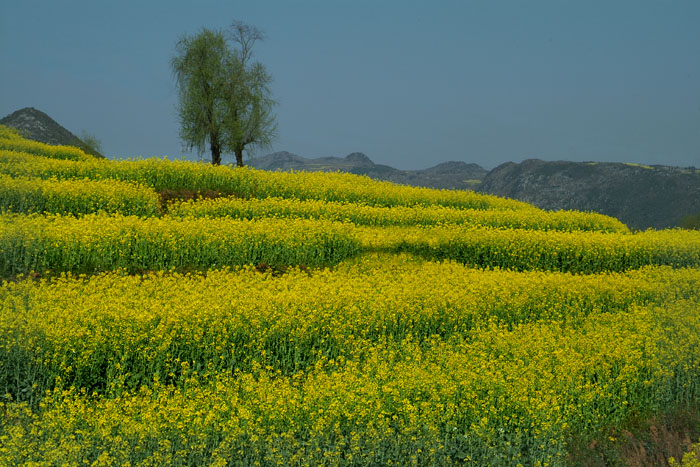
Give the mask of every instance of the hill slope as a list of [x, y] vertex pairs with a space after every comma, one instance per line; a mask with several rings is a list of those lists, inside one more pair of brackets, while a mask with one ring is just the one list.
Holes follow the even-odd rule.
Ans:
[[27, 138], [32, 140], [54, 145], [65, 145], [78, 147], [87, 153], [101, 158], [105, 157], [43, 112], [31, 107], [27, 107], [16, 111], [0, 120], [0, 124], [17, 129]]
[[582, 163], [562, 161], [550, 162], [533, 159], [518, 163], [506, 163], [492, 170], [485, 178], [480, 188], [482, 192], [512, 198], [531, 203], [540, 208], [554, 210], [569, 209], [594, 211], [615, 217], [633, 228], [663, 228], [676, 226], [682, 217], [700, 211], [700, 170], [693, 168], [684, 168], [665, 166], [647, 166], [619, 163]]

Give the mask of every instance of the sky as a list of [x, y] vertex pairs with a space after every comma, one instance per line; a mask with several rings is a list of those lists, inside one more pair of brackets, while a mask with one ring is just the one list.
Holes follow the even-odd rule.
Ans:
[[255, 44], [255, 58], [266, 66], [274, 80], [278, 134], [271, 148], [256, 155], [283, 150], [307, 157], [340, 156], [362, 151], [376, 163], [417, 170], [452, 160], [478, 164], [489, 169], [506, 162], [527, 159], [628, 162], [700, 167], [700, 1], [597, 0], [463, 1], [360, 0], [348, 1], [181, 1], [43, 1], [0, 2], [0, 117], [27, 106], [40, 109], [75, 134], [90, 133], [102, 141], [103, 153], [113, 158], [163, 156], [196, 159], [198, 155], [184, 153], [179, 137], [176, 84], [170, 67], [177, 40], [205, 28], [224, 29], [238, 19], [265, 31], [266, 41]]

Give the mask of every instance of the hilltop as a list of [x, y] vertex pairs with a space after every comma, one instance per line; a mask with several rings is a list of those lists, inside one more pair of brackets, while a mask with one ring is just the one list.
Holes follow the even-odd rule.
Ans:
[[28, 107], [16, 111], [0, 119], [0, 124], [17, 129], [28, 139], [54, 145], [64, 145], [77, 147], [89, 154], [103, 158], [104, 156], [83, 141], [58, 123], [45, 113], [32, 107]]

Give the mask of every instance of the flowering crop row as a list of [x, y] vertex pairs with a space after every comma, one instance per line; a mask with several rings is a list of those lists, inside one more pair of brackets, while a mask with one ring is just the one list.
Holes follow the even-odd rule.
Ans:
[[680, 462], [672, 457], [669, 460], [669, 467], [700, 467], [700, 442], [699, 442], [689, 446], [688, 450], [680, 460]]
[[677, 267], [700, 267], [700, 232], [683, 230], [648, 231], [634, 234], [611, 234], [596, 232], [565, 232], [529, 230], [478, 228], [450, 225], [422, 228], [402, 228], [396, 227], [367, 229], [363, 231], [363, 243], [385, 250], [410, 252], [432, 259], [452, 259], [477, 267], [497, 267], [518, 270], [536, 269], [585, 273], [608, 271], [619, 271], [649, 265], [671, 265]]
[[174, 203], [168, 209], [169, 213], [174, 216], [215, 217], [227, 217], [248, 219], [266, 217], [312, 218], [354, 222], [355, 224], [376, 226], [457, 224], [542, 230], [557, 230], [568, 231], [577, 230], [615, 232], [628, 232], [627, 227], [616, 219], [601, 214], [572, 211], [549, 212], [536, 210], [487, 210], [451, 208], [437, 205], [429, 206], [396, 206], [392, 207], [370, 206], [358, 203], [333, 202], [314, 199], [303, 200], [282, 198], [248, 199], [231, 197], [205, 200], [200, 199]]
[[438, 205], [460, 208], [511, 210], [520, 209], [536, 211], [534, 207], [522, 202], [467, 191], [441, 190], [396, 185], [388, 182], [375, 181], [367, 177], [350, 174], [306, 172], [270, 172], [246, 167], [236, 168], [162, 159], [150, 159], [130, 161], [110, 161], [95, 159], [91, 161], [76, 161], [52, 159], [19, 152], [0, 150], [0, 172], [16, 176], [27, 176], [43, 178], [110, 178], [141, 183], [152, 187], [158, 191], [163, 190], [216, 191], [246, 197], [264, 198], [277, 197], [345, 202], [358, 202], [369, 205], [386, 206]]
[[205, 366], [195, 370], [192, 362], [182, 361], [183, 382], [174, 386], [156, 377], [151, 382], [108, 398], [59, 383], [34, 410], [22, 403], [4, 402], [0, 407], [5, 424], [0, 429], [0, 461], [9, 464], [37, 461], [53, 464], [107, 464], [230, 465], [292, 465], [469, 464], [480, 465], [565, 465], [567, 441], [574, 436], [585, 439], [598, 431], [624, 423], [628, 418], [646, 416], [671, 404], [700, 397], [700, 319], [695, 311], [699, 303], [682, 301], [668, 307], [634, 307], [628, 312], [591, 314], [578, 327], [563, 327], [557, 322], [527, 323], [510, 330], [496, 324], [477, 331], [470, 340], [454, 343], [435, 337], [421, 344], [407, 338], [400, 341], [358, 344], [351, 355], [319, 361], [312, 369], [286, 376], [260, 363], [247, 371], [219, 372]]
[[0, 124], [0, 139], [22, 139], [20, 132], [16, 129], [12, 127], [8, 127]]
[[159, 212], [159, 195], [150, 187], [140, 186], [133, 183], [110, 180], [95, 181], [87, 179], [75, 180], [40, 179], [21, 177], [14, 178], [0, 173], [0, 210], [7, 212], [30, 213], [48, 213], [80, 215], [102, 211], [128, 215], [153, 216]]
[[470, 341], [479, 330], [495, 325], [509, 330], [528, 323], [554, 322], [566, 327], [577, 327], [590, 315], [609, 313], [625, 315], [635, 306], [689, 298], [700, 288], [700, 271], [691, 269], [649, 268], [621, 273], [582, 276], [545, 272], [477, 271], [455, 263], [422, 262], [402, 256], [373, 255], [343, 263], [334, 270], [315, 270], [311, 275], [297, 268], [278, 278], [249, 268], [183, 275], [158, 273], [141, 277], [115, 272], [87, 278], [70, 276], [37, 282], [29, 279], [5, 284], [0, 290], [0, 304], [5, 312], [0, 317], [0, 391], [28, 401], [51, 389], [58, 376], [67, 384], [107, 393], [149, 383], [155, 376], [170, 382], [180, 379], [183, 361], [198, 371], [249, 370], [257, 363], [289, 375], [312, 368], [321, 358], [366, 358], [358, 350], [368, 343], [412, 341], [419, 344], [437, 336], [446, 342]]
[[31, 215], [3, 214], [0, 218], [0, 276], [7, 277], [22, 273], [52, 271], [92, 272], [123, 268], [130, 272], [157, 269], [199, 269], [264, 262], [274, 266], [299, 264], [318, 266], [335, 263], [344, 258], [355, 254], [359, 249], [357, 241], [347, 234], [342, 224], [294, 220], [265, 219], [257, 221], [208, 220], [160, 218], [141, 218], [132, 216], [93, 214], [78, 218], [70, 216], [50, 215], [45, 216]]
[[33, 154], [44, 157], [80, 161], [93, 161], [97, 159], [93, 156], [86, 153], [80, 149], [72, 146], [52, 145], [22, 138], [16, 132], [1, 126], [3, 128], [0, 132], [0, 150], [16, 151]]
[[549, 232], [530, 230], [479, 228], [449, 225], [434, 227], [366, 227], [325, 220], [263, 218], [259, 220], [241, 220], [226, 218], [139, 218], [132, 216], [89, 215], [83, 218], [55, 215], [46, 216], [6, 214], [0, 216], [0, 276], [7, 277], [22, 273], [51, 271], [95, 272], [124, 267], [129, 271], [180, 269], [217, 267], [265, 262], [275, 266], [304, 264], [308, 266], [328, 265], [363, 251], [409, 252], [433, 259], [453, 259], [475, 267], [495, 267], [517, 270], [547, 270], [584, 273], [627, 270], [647, 265], [700, 266], [700, 231], [651, 231], [635, 234], [608, 234], [596, 232]]

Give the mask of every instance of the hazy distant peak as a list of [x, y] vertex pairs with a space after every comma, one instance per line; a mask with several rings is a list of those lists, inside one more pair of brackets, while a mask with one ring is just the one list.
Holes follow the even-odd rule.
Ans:
[[278, 161], [283, 162], [290, 162], [295, 161], [293, 162], [301, 161], [305, 160], [305, 158], [287, 151], [281, 151], [269, 154], [265, 157]]
[[371, 166], [375, 165], [373, 161], [367, 156], [363, 153], [359, 152], [354, 152], [344, 157], [346, 161], [351, 163], [356, 166]]
[[481, 174], [481, 178], [486, 175], [487, 171], [477, 164], [473, 163], [467, 163], [463, 161], [448, 161], [436, 165], [428, 169], [425, 169], [425, 171], [436, 174], [470, 171]]

